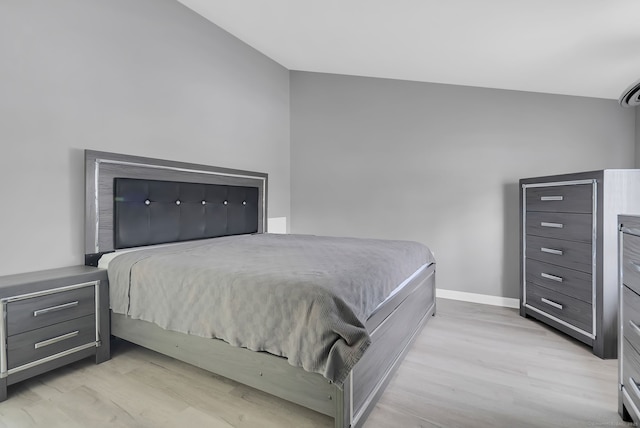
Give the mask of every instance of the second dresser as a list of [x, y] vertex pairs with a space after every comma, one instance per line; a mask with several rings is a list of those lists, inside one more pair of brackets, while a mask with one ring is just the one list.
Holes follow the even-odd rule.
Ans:
[[617, 330], [616, 326], [618, 295], [617, 250], [617, 214], [640, 212], [640, 170], [602, 170], [589, 172], [520, 179], [521, 233], [521, 315], [536, 318], [593, 347], [594, 354], [602, 358], [617, 358]]

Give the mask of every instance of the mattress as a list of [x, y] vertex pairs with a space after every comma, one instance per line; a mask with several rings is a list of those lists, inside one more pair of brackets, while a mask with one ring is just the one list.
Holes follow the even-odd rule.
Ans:
[[291, 364], [322, 375], [340, 385], [372, 341], [364, 323], [378, 307], [416, 272], [435, 261], [428, 247], [416, 242], [292, 235], [257, 234], [216, 238], [115, 253], [100, 262], [101, 266], [108, 266], [111, 309], [117, 313], [154, 323], [165, 329], [206, 337], [221, 339], [233, 345], [284, 357]]

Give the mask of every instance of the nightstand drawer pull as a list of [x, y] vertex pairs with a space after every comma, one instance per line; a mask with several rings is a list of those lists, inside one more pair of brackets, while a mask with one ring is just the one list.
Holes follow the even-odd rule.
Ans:
[[561, 310], [563, 309], [563, 305], [560, 304], [552, 301], [545, 298], [541, 298], [541, 301], [551, 306]]
[[552, 280], [558, 282], [563, 282], [563, 278], [555, 275], [549, 274], [543, 272], [539, 275], [541, 275], [541, 277]]
[[561, 201], [563, 200], [563, 196], [541, 196], [540, 199], [542, 201]]
[[541, 222], [540, 225], [541, 227], [558, 228], [563, 228], [563, 224], [559, 223], [545, 222]]
[[563, 255], [563, 251], [544, 247], [541, 247], [540, 250], [542, 252], [557, 255]]
[[75, 302], [71, 302], [47, 308], [34, 311], [33, 314], [34, 317], [48, 313], [66, 309], [69, 308], [77, 306], [79, 303], [79, 301], [73, 301]]
[[36, 343], [35, 342], [34, 348], [37, 349], [54, 344], [55, 343], [77, 336], [79, 333], [79, 331], [75, 331], [60, 336], [43, 341]]

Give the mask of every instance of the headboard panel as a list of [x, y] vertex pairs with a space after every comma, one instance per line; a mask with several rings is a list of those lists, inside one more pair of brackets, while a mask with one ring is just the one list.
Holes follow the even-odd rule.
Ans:
[[148, 245], [250, 233], [256, 233], [258, 229], [258, 189], [253, 187], [138, 179], [116, 178], [114, 186], [114, 243], [116, 249]]
[[[117, 179], [136, 179], [175, 182], [187, 196], [190, 192], [198, 192], [188, 185], [215, 185], [252, 188], [257, 194], [257, 204], [244, 209], [238, 209], [237, 204], [249, 199], [245, 194], [228, 193], [228, 204], [226, 219], [223, 211], [213, 213], [208, 218], [207, 230], [214, 235], [225, 227], [230, 234], [239, 234], [247, 221], [242, 215], [248, 215], [249, 208], [255, 209], [251, 215], [257, 218], [257, 233], [266, 232], [267, 189], [268, 175], [264, 173], [238, 170], [134, 156], [86, 150], [85, 155], [85, 254], [87, 258], [98, 253], [113, 251], [116, 247], [114, 222], [115, 218], [114, 199], [114, 186]], [[183, 237], [197, 235], [197, 230], [186, 227], [177, 232], [172, 231], [162, 238]], [[211, 190], [210, 198], [219, 199], [224, 189]], [[224, 226], [217, 221], [226, 222]]]

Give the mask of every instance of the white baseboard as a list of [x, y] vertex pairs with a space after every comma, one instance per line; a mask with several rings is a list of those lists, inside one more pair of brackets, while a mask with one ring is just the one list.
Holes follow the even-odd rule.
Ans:
[[436, 297], [449, 299], [498, 306], [512, 308], [520, 308], [520, 303], [519, 299], [473, 293], [436, 288]]

